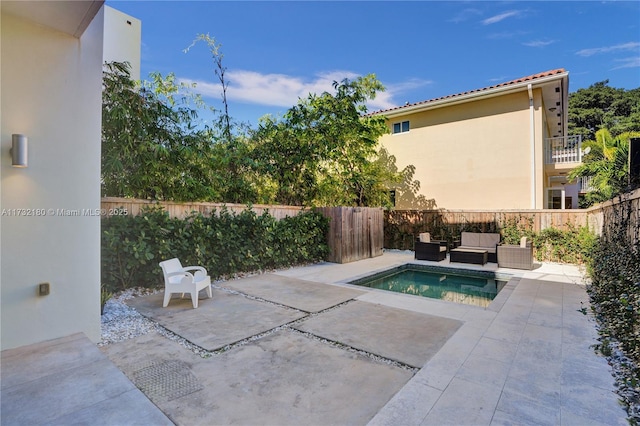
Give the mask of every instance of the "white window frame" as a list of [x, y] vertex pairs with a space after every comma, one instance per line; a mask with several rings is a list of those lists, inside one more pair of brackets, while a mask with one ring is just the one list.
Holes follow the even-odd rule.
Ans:
[[[400, 122], [394, 122], [392, 125], [392, 134], [395, 135], [409, 132], [410, 130], [410, 121], [408, 120], [404, 120]], [[395, 128], [396, 124], [400, 126], [400, 131], [396, 132]], [[407, 130], [403, 130], [404, 126], [405, 122], [407, 126]]]

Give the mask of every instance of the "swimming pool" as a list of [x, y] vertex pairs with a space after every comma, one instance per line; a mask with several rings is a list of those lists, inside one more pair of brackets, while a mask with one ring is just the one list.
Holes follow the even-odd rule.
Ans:
[[406, 264], [395, 268], [349, 282], [356, 285], [431, 298], [484, 307], [488, 306], [512, 276], [506, 274], [497, 274], [487, 271], [478, 271], [437, 267], [412, 264]]

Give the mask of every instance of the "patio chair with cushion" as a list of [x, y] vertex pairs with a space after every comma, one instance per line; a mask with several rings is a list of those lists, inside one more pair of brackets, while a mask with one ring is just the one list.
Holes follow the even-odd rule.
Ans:
[[522, 237], [521, 240], [520, 245], [499, 245], [497, 248], [497, 254], [498, 266], [507, 268], [533, 270], [533, 249], [530, 241], [527, 240], [527, 237]]
[[431, 240], [429, 233], [420, 233], [418, 237], [416, 238], [414, 246], [415, 254], [415, 259], [419, 260], [440, 261], [445, 259], [447, 251], [447, 242], [445, 241]]
[[159, 263], [164, 275], [165, 287], [163, 307], [167, 307], [173, 293], [182, 293], [183, 298], [185, 293], [190, 293], [192, 302], [194, 308], [198, 308], [198, 298], [200, 290], [206, 289], [208, 297], [212, 298], [211, 282], [206, 269], [200, 266], [191, 266], [183, 267], [177, 258], [173, 258]]

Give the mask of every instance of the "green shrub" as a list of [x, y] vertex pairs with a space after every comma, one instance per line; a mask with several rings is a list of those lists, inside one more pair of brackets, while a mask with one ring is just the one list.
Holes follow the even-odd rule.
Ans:
[[169, 258], [178, 257], [184, 265], [203, 265], [214, 279], [236, 273], [289, 266], [321, 260], [328, 254], [326, 235], [328, 228], [328, 219], [316, 212], [305, 212], [293, 217], [277, 220], [266, 212], [259, 216], [249, 208], [236, 215], [224, 208], [206, 217], [199, 213], [194, 213], [185, 219], [172, 219], [162, 208], [146, 208], [139, 216], [114, 216], [102, 219], [102, 282], [110, 292], [138, 286], [153, 287], [162, 285], [163, 279], [158, 263]]
[[538, 261], [543, 261], [578, 264], [585, 264], [595, 248], [597, 241], [597, 236], [586, 227], [576, 227], [569, 225], [567, 230], [560, 230], [553, 228], [549, 228], [542, 230], [539, 234], [535, 234], [532, 238], [535, 256]]
[[625, 358], [618, 355], [614, 357], [612, 362], [620, 373], [616, 377], [622, 401], [626, 405], [630, 424], [640, 424], [637, 408], [640, 392], [638, 386], [640, 381], [640, 230], [637, 224], [637, 209], [630, 200], [621, 195], [618, 203], [611, 206], [609, 211], [604, 212], [603, 233], [594, 250], [587, 268], [592, 281], [588, 288], [592, 307], [599, 324], [600, 343], [596, 348], [607, 357], [613, 355], [612, 348], [620, 348]]
[[589, 273], [592, 281], [588, 289], [594, 309], [602, 325], [601, 332], [605, 337], [612, 337], [619, 342], [626, 355], [640, 365], [640, 242], [629, 239], [629, 223], [623, 215], [617, 215], [618, 219], [612, 227], [609, 233], [605, 233], [594, 250], [592, 258], [588, 266]]

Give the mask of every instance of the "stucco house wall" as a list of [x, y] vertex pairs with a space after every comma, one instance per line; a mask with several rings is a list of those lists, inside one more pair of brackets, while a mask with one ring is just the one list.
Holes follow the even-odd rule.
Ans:
[[[409, 132], [383, 135], [379, 143], [395, 156], [399, 169], [411, 164], [416, 166], [415, 178], [421, 182], [421, 194], [434, 200], [437, 208], [462, 209], [531, 208], [532, 176], [529, 95], [525, 91], [389, 118], [390, 130], [394, 123], [410, 120]], [[541, 96], [534, 89], [534, 109], [535, 121], [539, 123], [535, 138], [537, 173], [543, 173], [542, 155], [543, 125], [540, 110]], [[536, 198], [542, 208], [542, 186], [536, 187]], [[395, 205], [399, 209], [413, 208], [409, 205]]]
[[[100, 192], [101, 77], [103, 44], [103, 13], [102, 9], [79, 37], [6, 13], [1, 15], [1, 203], [2, 215], [0, 219], [1, 253], [0, 319], [1, 327], [0, 346], [2, 350], [82, 332], [95, 341], [100, 340], [100, 216], [90, 213], [100, 208]], [[28, 168], [12, 168], [9, 152], [13, 133], [22, 133], [28, 137]], [[50, 282], [50, 295], [38, 296], [38, 283]]]
[[400, 170], [411, 165], [415, 170], [413, 178], [421, 183], [419, 192], [414, 196], [401, 187], [395, 188], [395, 207], [399, 209], [520, 209], [577, 208], [580, 182], [566, 179], [570, 171], [582, 162], [581, 136], [568, 136], [568, 71], [559, 68], [509, 81], [492, 86], [370, 113], [386, 117], [390, 132], [379, 139], [380, 146], [396, 159], [396, 165]]
[[142, 25], [141, 21], [111, 7], [104, 5], [104, 25], [105, 29], [104, 40], [103, 60], [106, 62], [118, 61], [116, 62], [128, 62], [131, 66], [130, 75], [132, 80], [140, 80], [141, 44], [141, 37]]

